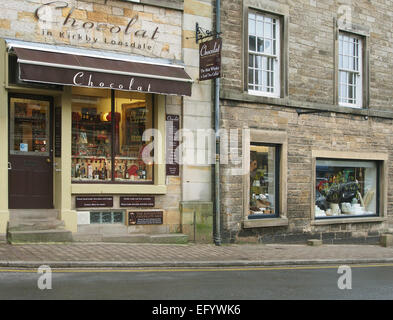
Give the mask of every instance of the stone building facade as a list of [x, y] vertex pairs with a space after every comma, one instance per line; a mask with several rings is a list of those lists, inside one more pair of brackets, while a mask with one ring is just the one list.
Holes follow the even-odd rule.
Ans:
[[[241, 143], [228, 149], [242, 156], [246, 170], [241, 173], [233, 171], [240, 165], [231, 163], [223, 164], [221, 206], [222, 235], [225, 242], [246, 241], [267, 243], [274, 242], [294, 243], [316, 237], [330, 243], [377, 241], [381, 233], [389, 231], [393, 223], [393, 189], [391, 183], [393, 165], [392, 161], [393, 79], [391, 72], [393, 65], [392, 2], [302, 0], [298, 1], [280, 1], [236, 0], [221, 2], [221, 25], [223, 42], [221, 102], [221, 127], [227, 130], [238, 129]], [[259, 177], [251, 173], [256, 155]], [[336, 200], [333, 192], [336, 187]]]
[[[198, 82], [198, 46], [195, 40], [195, 23], [206, 29], [212, 29], [213, 19], [212, 0], [147, 0], [133, 1], [111, 0], [66, 0], [62, 1], [24, 0], [1, 1], [0, 8], [0, 65], [1, 81], [0, 88], [1, 106], [0, 178], [3, 182], [0, 188], [0, 234], [4, 235], [7, 230], [26, 231], [26, 225], [34, 225], [38, 230], [47, 228], [71, 231], [74, 239], [91, 241], [117, 239], [126, 240], [133, 235], [157, 236], [161, 234], [186, 233], [193, 241], [195, 218], [211, 226], [212, 214], [211, 171], [210, 165], [196, 165], [192, 163], [181, 165], [176, 173], [168, 174], [166, 167], [166, 160], [170, 147], [167, 140], [168, 115], [179, 120], [178, 128], [192, 131], [201, 128], [211, 128], [212, 115], [211, 81]], [[114, 172], [105, 178], [115, 183], [87, 181], [96, 179], [94, 174], [85, 173], [85, 179], [75, 178], [75, 167], [101, 171], [96, 162], [103, 163], [97, 156], [85, 161], [74, 149], [75, 117], [86, 116], [85, 111], [79, 112], [76, 106], [89, 100], [100, 101], [109, 98], [102, 93], [105, 89], [109, 95], [114, 83], [104, 87], [104, 82], [96, 83], [95, 89], [81, 88], [82, 72], [75, 76], [73, 84], [54, 88], [26, 85], [18, 77], [11, 82], [9, 76], [13, 71], [9, 68], [10, 55], [17, 55], [18, 63], [23, 60], [21, 54], [32, 50], [45, 52], [49, 55], [65, 55], [56, 63], [46, 61], [43, 65], [40, 57], [26, 64], [53, 67], [67, 63], [69, 55], [84, 56], [88, 59], [102, 58], [102, 65], [96, 62], [85, 69], [94, 72], [101, 68], [111, 69], [104, 64], [115, 65], [117, 61], [141, 64], [139, 74], [146, 72], [146, 78], [175, 81], [165, 93], [158, 91], [152, 94], [146, 89], [133, 87], [129, 90], [132, 103], [141, 103], [141, 98], [153, 111], [152, 127], [161, 131], [162, 139], [157, 142], [155, 154], [161, 156], [161, 163], [155, 163], [151, 169], [141, 166], [137, 172], [130, 173], [132, 159], [120, 160], [120, 167], [112, 166]], [[9, 155], [23, 156], [31, 152], [31, 142], [17, 142], [17, 150], [9, 150], [10, 141], [16, 141], [8, 131], [18, 126], [14, 111], [10, 112], [15, 103], [25, 103], [28, 109], [32, 100], [44, 97], [44, 101], [51, 101], [61, 118], [54, 117], [45, 124], [54, 130], [48, 134], [55, 143], [46, 161], [54, 166], [48, 173], [53, 179], [52, 188], [44, 192], [49, 194], [49, 205], [35, 204], [30, 207], [18, 208], [23, 204], [10, 196], [12, 188], [17, 194], [22, 188], [15, 188], [11, 171], [15, 169]], [[162, 211], [162, 219], [158, 225], [129, 225], [127, 211]], [[104, 127], [104, 121], [113, 123], [116, 138], [120, 127], [106, 115], [114, 110], [109, 103], [103, 120], [99, 118], [95, 124]], [[145, 204], [139, 203], [121, 205], [122, 197], [142, 197]], [[191, 91], [187, 94], [177, 93], [180, 82], [191, 83]], [[183, 70], [189, 76], [176, 83], [176, 70]], [[211, 228], [206, 229], [200, 238], [211, 240]], [[58, 81], [47, 81], [53, 84], [62, 84], [61, 71], [57, 71]], [[120, 90], [113, 90], [112, 105], [120, 95]], [[120, 132], [120, 142], [124, 145], [128, 137]], [[12, 97], [28, 100], [13, 103]], [[107, 154], [108, 163], [117, 156]], [[155, 69], [156, 76], [148, 75], [151, 68]], [[32, 192], [27, 192], [25, 199], [29, 202]], [[104, 215], [109, 219], [107, 225], [98, 223], [106, 219]], [[46, 72], [38, 72], [35, 76], [43, 77]], [[117, 68], [117, 74], [128, 71]], [[110, 139], [105, 134], [101, 134], [101, 139]], [[109, 225], [117, 219], [122, 223]], [[55, 137], [56, 128], [60, 130], [60, 134]], [[90, 87], [92, 78], [84, 87]], [[136, 145], [131, 138], [129, 146]], [[109, 163], [105, 174], [111, 171]], [[97, 203], [94, 197], [105, 202]], [[191, 152], [199, 151], [197, 146]], [[82, 196], [85, 202], [78, 202]], [[76, 68], [69, 65], [65, 69]], [[41, 151], [49, 151], [43, 146]], [[117, 174], [122, 170], [122, 178]], [[124, 147], [121, 152], [128, 153]], [[116, 212], [122, 213], [122, 219]], [[172, 73], [164, 74], [170, 69]], [[26, 130], [21, 129], [26, 136]]]

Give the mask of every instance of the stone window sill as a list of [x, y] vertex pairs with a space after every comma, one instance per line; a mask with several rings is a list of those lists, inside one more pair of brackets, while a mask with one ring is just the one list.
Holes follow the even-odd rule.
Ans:
[[349, 218], [329, 219], [325, 219], [313, 220], [310, 225], [321, 225], [340, 224], [349, 224], [358, 223], [383, 222], [387, 221], [387, 218], [379, 217], [368, 217], [364, 218]]
[[246, 228], [254, 228], [269, 227], [284, 226], [288, 226], [289, 223], [287, 218], [285, 217], [282, 217], [278, 218], [269, 218], [263, 219], [265, 218], [249, 220], [248, 219], [244, 219], [243, 223], [243, 227]]

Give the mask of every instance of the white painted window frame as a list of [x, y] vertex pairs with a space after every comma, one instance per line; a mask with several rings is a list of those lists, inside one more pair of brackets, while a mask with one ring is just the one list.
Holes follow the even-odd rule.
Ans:
[[[249, 37], [250, 33], [248, 29], [247, 36], [247, 55], [256, 55], [264, 57], [274, 58], [273, 70], [274, 78], [274, 83], [273, 92], [268, 92], [257, 90], [251, 90], [248, 88], [250, 84], [249, 81], [249, 63], [247, 66], [247, 90], [250, 95], [278, 98], [279, 98], [281, 94], [281, 22], [279, 17], [274, 15], [254, 11], [250, 11], [247, 16], [247, 24], [249, 24], [249, 17], [251, 13], [257, 16], [261, 16], [277, 20], [276, 21], [276, 54], [272, 55], [250, 51], [249, 44]], [[254, 86], [255, 84], [255, 78], [254, 80]]]
[[[362, 37], [355, 34], [343, 31], [339, 31], [339, 39], [338, 44], [339, 48], [338, 57], [338, 84], [337, 88], [338, 92], [338, 100], [339, 106], [353, 108], [363, 108], [363, 71], [364, 67], [363, 62], [363, 41]], [[340, 42], [341, 44], [340, 37], [342, 36], [346, 36], [353, 39], [357, 39], [359, 47], [358, 50], [358, 66], [359, 64], [358, 70], [345, 69], [340, 67]], [[340, 73], [342, 72], [347, 72], [348, 74], [355, 73], [357, 81], [356, 82], [356, 103], [340, 102], [341, 98], [340, 94], [341, 90]]]

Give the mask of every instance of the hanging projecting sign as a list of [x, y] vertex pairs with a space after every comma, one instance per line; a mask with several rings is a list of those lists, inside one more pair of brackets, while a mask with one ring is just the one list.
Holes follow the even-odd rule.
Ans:
[[200, 70], [199, 79], [200, 81], [213, 79], [221, 77], [221, 59], [222, 39], [218, 38], [209, 41], [200, 43], [199, 51], [200, 59]]

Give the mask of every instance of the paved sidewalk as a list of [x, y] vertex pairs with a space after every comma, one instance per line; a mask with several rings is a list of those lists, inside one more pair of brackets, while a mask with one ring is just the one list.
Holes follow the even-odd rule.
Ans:
[[55, 267], [206, 267], [229, 266], [259, 266], [282, 265], [344, 264], [367, 263], [393, 263], [393, 248], [386, 248], [374, 245], [326, 245], [315, 247], [304, 245], [265, 245], [259, 244], [227, 245], [220, 246], [201, 244], [174, 245], [132, 244], [86, 243], [56, 244], [34, 244], [10, 245], [0, 242], [0, 267], [35, 267], [45, 264]]

